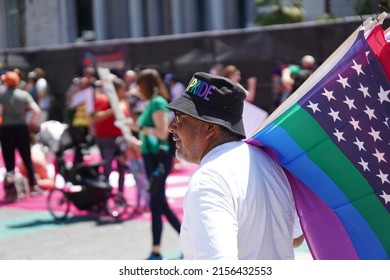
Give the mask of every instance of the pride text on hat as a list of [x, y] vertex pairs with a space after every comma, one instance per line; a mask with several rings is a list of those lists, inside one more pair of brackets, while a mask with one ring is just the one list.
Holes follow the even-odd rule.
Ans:
[[206, 82], [193, 77], [190, 82], [187, 88], [186, 87], [186, 92], [196, 95], [203, 98], [204, 100], [209, 101], [209, 94], [210, 96], [213, 92], [211, 91], [216, 87], [213, 85], [211, 85]]

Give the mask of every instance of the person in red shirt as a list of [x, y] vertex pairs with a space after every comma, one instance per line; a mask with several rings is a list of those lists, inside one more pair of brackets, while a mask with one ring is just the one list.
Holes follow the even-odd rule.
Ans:
[[[110, 105], [108, 98], [97, 81], [96, 92], [93, 119], [95, 127], [95, 141], [105, 162], [104, 169], [104, 174], [108, 181], [111, 173], [117, 151], [116, 138], [123, 135], [118, 127], [114, 125], [115, 117], [113, 110]], [[120, 101], [120, 106], [126, 117], [130, 116], [130, 109], [125, 96], [126, 90], [125, 84], [123, 80], [119, 78], [114, 78], [113, 83]], [[123, 195], [125, 174], [127, 167], [119, 161], [116, 161], [117, 170], [119, 174], [118, 183], [118, 191]]]

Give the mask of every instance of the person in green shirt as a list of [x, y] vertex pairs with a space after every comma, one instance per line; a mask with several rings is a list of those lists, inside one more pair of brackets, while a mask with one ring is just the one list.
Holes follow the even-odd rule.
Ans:
[[141, 150], [148, 178], [155, 176], [156, 184], [149, 184], [154, 186], [150, 191], [150, 207], [152, 215], [152, 234], [153, 238], [152, 251], [147, 260], [161, 260], [160, 244], [163, 226], [162, 218], [163, 214], [176, 231], [180, 233], [181, 222], [169, 206], [165, 193], [165, 186], [166, 180], [172, 168], [172, 157], [168, 138], [169, 112], [166, 106], [169, 99], [169, 93], [163, 82], [159, 73], [153, 69], [144, 69], [138, 74], [137, 83], [141, 97], [147, 102], [145, 109], [138, 118], [136, 122], [132, 121], [129, 123], [132, 130], [138, 132], [141, 142]]

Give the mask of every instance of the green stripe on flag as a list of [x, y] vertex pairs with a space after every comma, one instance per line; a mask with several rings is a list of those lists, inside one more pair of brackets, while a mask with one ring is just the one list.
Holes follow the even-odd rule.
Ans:
[[311, 115], [298, 105], [294, 105], [274, 122], [279, 126], [283, 128], [295, 141], [300, 148], [305, 151], [310, 160], [326, 173], [331, 180], [335, 183], [366, 221], [381, 242], [387, 252], [390, 254], [390, 240], [389, 236], [390, 230], [390, 215], [374, 193], [375, 192], [364, 177], [332, 141], [326, 133], [320, 126], [311, 116]]

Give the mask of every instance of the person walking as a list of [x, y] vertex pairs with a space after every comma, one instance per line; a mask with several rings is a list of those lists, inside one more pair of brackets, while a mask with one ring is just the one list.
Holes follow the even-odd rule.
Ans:
[[[34, 174], [34, 168], [31, 157], [31, 144], [30, 131], [37, 129], [41, 110], [31, 95], [27, 92], [18, 88], [20, 79], [19, 75], [11, 70], [1, 76], [1, 80], [5, 83], [7, 89], [5, 93], [0, 95], [0, 114], [2, 117], [1, 131], [0, 138], [2, 151], [7, 173], [6, 177], [9, 178], [14, 176], [15, 163], [15, 151], [18, 150], [27, 170], [30, 192], [38, 191]], [[30, 110], [32, 113], [28, 124], [26, 120], [26, 115]]]
[[286, 176], [281, 167], [261, 149], [245, 142], [245, 131], [242, 118], [244, 101], [247, 94], [242, 86], [224, 77], [201, 72], [196, 72], [183, 94], [177, 99], [168, 104], [167, 108], [173, 111], [175, 115], [169, 126], [169, 132], [173, 134], [173, 138], [176, 143], [176, 156], [180, 159], [200, 165], [191, 177], [184, 201], [184, 213], [180, 236], [181, 249], [185, 259], [222, 259], [226, 260], [247, 259], [294, 259], [293, 238], [301, 236], [302, 232], [294, 234], [294, 220], [295, 210], [293, 196]]
[[[115, 117], [115, 113], [112, 108], [107, 95], [103, 90], [102, 85], [96, 87], [96, 90], [94, 102], [94, 112], [92, 115], [92, 120], [95, 126], [95, 142], [97, 145], [101, 154], [102, 159], [104, 159], [104, 172], [105, 178], [109, 181], [113, 165], [118, 149], [116, 142], [117, 138], [122, 136], [121, 130], [114, 124], [116, 119]], [[126, 90], [124, 81], [121, 79], [116, 77], [112, 80], [119, 102], [119, 107], [125, 116], [130, 116], [130, 109], [125, 96]], [[123, 197], [125, 177], [127, 167], [120, 161], [116, 160], [116, 168], [118, 172], [118, 191]]]
[[178, 218], [169, 206], [165, 192], [165, 188], [166, 180], [172, 168], [172, 157], [169, 151], [168, 130], [168, 111], [166, 107], [169, 96], [168, 92], [159, 73], [153, 69], [144, 69], [138, 74], [137, 83], [141, 97], [148, 102], [145, 109], [138, 118], [137, 123], [130, 121], [130, 126], [134, 131], [138, 132], [142, 142], [141, 151], [144, 161], [146, 171], [148, 178], [152, 178], [155, 174], [154, 187], [150, 191], [150, 208], [152, 216], [152, 251], [147, 260], [161, 260], [162, 258], [160, 250], [160, 246], [163, 227], [162, 215], [164, 215], [175, 230], [179, 233], [181, 224]]

